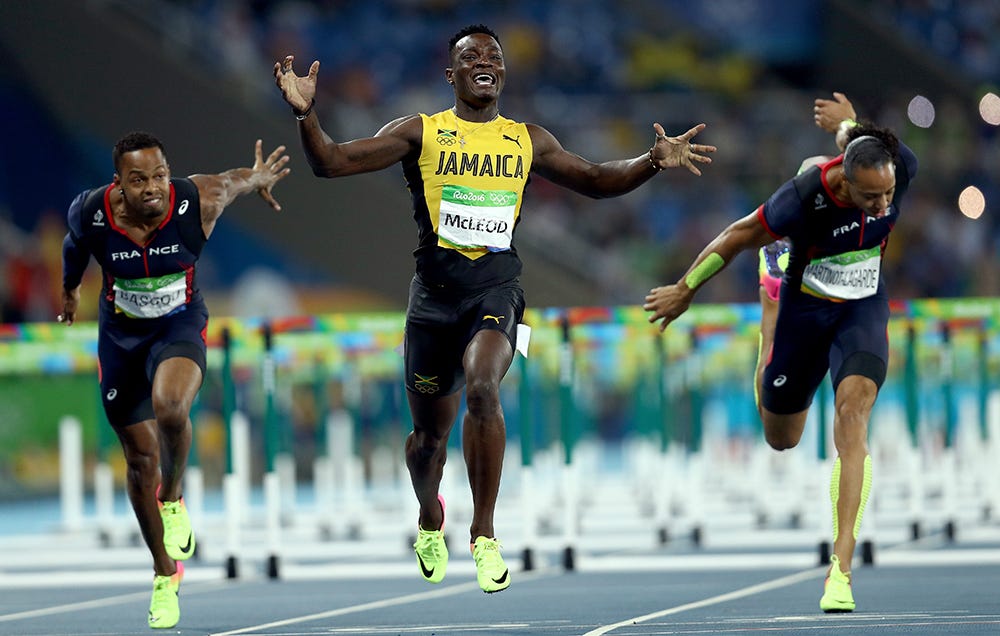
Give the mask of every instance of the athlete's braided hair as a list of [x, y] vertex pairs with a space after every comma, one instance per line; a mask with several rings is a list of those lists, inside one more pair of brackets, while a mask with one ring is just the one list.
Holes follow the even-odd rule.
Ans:
[[489, 36], [496, 40], [497, 44], [502, 45], [499, 38], [494, 31], [484, 24], [473, 24], [462, 28], [450, 38], [448, 45], [448, 49], [449, 57], [453, 54], [456, 46], [460, 40], [469, 35], [482, 33]]
[[118, 171], [121, 158], [124, 154], [138, 150], [150, 148], [158, 148], [165, 156], [165, 151], [163, 145], [156, 137], [149, 133], [140, 131], [134, 131], [127, 134], [116, 142], [113, 148], [112, 157], [115, 170]]
[[853, 180], [856, 170], [860, 168], [871, 168], [893, 163], [898, 159], [899, 141], [894, 132], [887, 128], [880, 127], [870, 122], [865, 121], [847, 131], [847, 138], [848, 142], [844, 152], [843, 166], [845, 175], [848, 180]]

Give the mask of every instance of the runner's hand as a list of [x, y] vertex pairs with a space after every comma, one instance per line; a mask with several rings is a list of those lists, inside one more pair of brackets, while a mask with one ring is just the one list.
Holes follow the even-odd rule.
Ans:
[[276, 84], [281, 91], [285, 100], [293, 109], [297, 113], [303, 113], [308, 110], [313, 103], [316, 92], [317, 78], [320, 64], [318, 60], [313, 62], [306, 76], [297, 76], [294, 72], [292, 66], [295, 57], [291, 55], [285, 57], [283, 61], [274, 63], [274, 75]]

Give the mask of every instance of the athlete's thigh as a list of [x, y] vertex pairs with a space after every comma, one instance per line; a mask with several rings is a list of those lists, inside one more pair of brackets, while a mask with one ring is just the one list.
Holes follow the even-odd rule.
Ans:
[[206, 364], [206, 350], [205, 331], [207, 327], [207, 314], [197, 311], [188, 311], [162, 319], [166, 321], [155, 342], [151, 344], [147, 371], [153, 379], [152, 391], [155, 402], [174, 401], [193, 402], [194, 398], [201, 386], [205, 374]]
[[829, 308], [807, 299], [784, 299], [779, 308], [772, 348], [763, 372], [760, 399], [764, 408], [776, 414], [787, 415], [801, 412], [809, 408], [815, 392], [828, 371], [833, 319]]
[[[464, 358], [466, 364], [483, 364], [490, 368], [496, 364], [494, 357], [508, 357], [503, 369], [505, 373], [516, 346], [517, 326], [523, 318], [525, 304], [523, 291], [517, 282], [511, 282], [479, 293], [466, 300], [462, 306], [460, 319], [466, 327], [467, 339], [470, 345], [478, 333], [485, 330], [497, 331], [503, 334], [509, 344], [509, 348], [485, 346], [480, 356], [466, 350]], [[467, 366], [466, 373], [471, 372]]]
[[860, 375], [874, 381], [877, 390], [883, 384], [887, 370], [889, 353], [887, 330], [890, 312], [886, 297], [881, 294], [851, 302], [838, 322], [830, 353], [830, 370], [835, 389], [847, 375]]
[[511, 282], [482, 292], [467, 300], [462, 309], [462, 318], [467, 330], [469, 343], [463, 355], [463, 366], [467, 379], [473, 378], [490, 382], [499, 383], [509, 368], [516, 348], [517, 326], [522, 321], [525, 305], [523, 291], [517, 282]]

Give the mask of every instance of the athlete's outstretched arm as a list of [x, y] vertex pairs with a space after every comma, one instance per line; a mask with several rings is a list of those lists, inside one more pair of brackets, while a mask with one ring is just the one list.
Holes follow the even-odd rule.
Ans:
[[262, 140], [258, 139], [255, 144], [254, 165], [249, 168], [235, 168], [216, 175], [197, 174], [189, 176], [198, 188], [201, 208], [202, 225], [206, 238], [210, 236], [218, 219], [225, 208], [239, 196], [255, 191], [276, 211], [280, 211], [281, 207], [271, 193], [273, 186], [290, 172], [290, 168], [285, 167], [290, 159], [285, 153], [285, 146], [279, 146], [264, 159], [262, 152]]
[[652, 323], [661, 320], [660, 331], [688, 309], [698, 288], [725, 267], [736, 255], [745, 250], [758, 248], [775, 240], [760, 220], [756, 211], [731, 224], [705, 247], [684, 275], [676, 284], [653, 288], [645, 298], [643, 309], [652, 313], [648, 320]]
[[275, 62], [274, 75], [276, 84], [298, 120], [300, 137], [307, 160], [316, 176], [331, 178], [381, 170], [398, 162], [413, 151], [419, 152], [422, 132], [422, 124], [419, 115], [410, 115], [395, 120], [385, 125], [375, 136], [337, 143], [323, 130], [314, 108], [319, 61], [313, 62], [306, 76], [296, 76], [292, 67], [294, 56], [288, 55], [280, 62]]
[[532, 171], [555, 183], [590, 197], [599, 198], [616, 196], [629, 192], [647, 181], [664, 168], [685, 167], [697, 176], [702, 173], [695, 163], [711, 164], [711, 158], [699, 153], [715, 152], [716, 146], [691, 143], [691, 139], [705, 128], [705, 124], [699, 124], [678, 136], [667, 136], [659, 123], [654, 123], [655, 140], [650, 150], [636, 158], [598, 163], [594, 163], [566, 150], [550, 132], [539, 126], [529, 123], [528, 128], [534, 149]]

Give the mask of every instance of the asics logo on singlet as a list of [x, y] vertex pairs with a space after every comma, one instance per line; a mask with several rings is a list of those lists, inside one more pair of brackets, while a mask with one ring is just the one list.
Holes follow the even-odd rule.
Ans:
[[823, 194], [817, 194], [814, 203], [814, 208], [818, 210], [826, 208], [826, 203]]
[[110, 401], [114, 400], [117, 395], [117, 388], [113, 388], [106, 393], [106, 398], [109, 402]]
[[786, 383], [787, 379], [785, 375], [779, 375], [773, 382], [773, 387], [781, 387]]
[[94, 213], [93, 219], [93, 226], [104, 226], [105, 224], [103, 220], [104, 216], [103, 211], [99, 210]]
[[181, 202], [181, 204], [178, 209], [178, 215], [181, 215], [185, 214], [189, 206], [189, 200], [185, 200]]
[[506, 317], [503, 315], [498, 316], [490, 315], [484, 315], [482, 319], [484, 321], [490, 319], [494, 320], [499, 326], [500, 322], [500, 319], [502, 319]]

